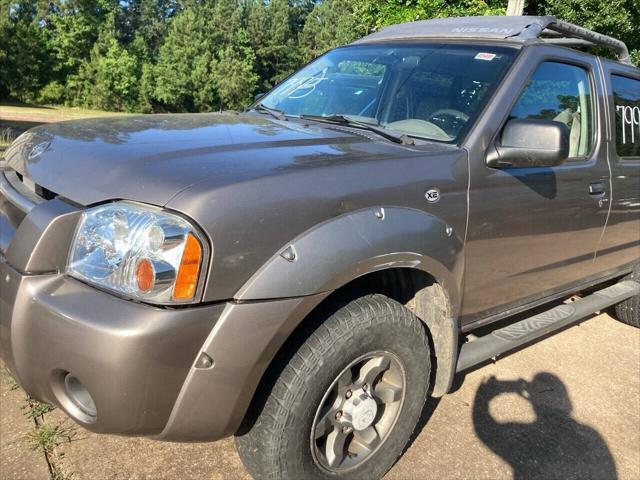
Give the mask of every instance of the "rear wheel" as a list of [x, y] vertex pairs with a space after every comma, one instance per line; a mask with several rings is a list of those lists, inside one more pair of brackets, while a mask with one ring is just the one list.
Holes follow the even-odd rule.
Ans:
[[427, 394], [430, 372], [430, 354], [425, 330], [419, 319], [400, 304], [381, 295], [369, 295], [350, 302], [330, 315], [304, 341], [279, 374], [257, 416], [241, 435], [236, 436], [236, 445], [245, 466], [255, 478], [287, 479], [312, 478], [381, 478], [400, 456], [418, 422]]
[[[622, 322], [640, 329], [640, 295], [636, 295], [614, 306], [609, 312], [613, 317]], [[640, 268], [636, 268], [634, 272], [627, 276], [624, 280], [633, 280], [640, 283]]]

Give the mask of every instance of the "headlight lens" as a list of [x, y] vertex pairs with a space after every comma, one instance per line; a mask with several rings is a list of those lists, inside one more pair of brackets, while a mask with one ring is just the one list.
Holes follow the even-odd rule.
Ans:
[[68, 270], [70, 275], [90, 283], [145, 301], [164, 304], [189, 302], [195, 298], [203, 261], [203, 245], [191, 224], [181, 217], [150, 207], [120, 202], [85, 210], [78, 226], [71, 249]]

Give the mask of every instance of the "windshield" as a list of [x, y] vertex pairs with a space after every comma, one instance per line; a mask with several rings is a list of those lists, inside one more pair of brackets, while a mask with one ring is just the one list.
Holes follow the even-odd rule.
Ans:
[[377, 125], [412, 136], [446, 142], [455, 142], [466, 130], [510, 64], [516, 51], [508, 47], [444, 44], [410, 44], [396, 45], [377, 45], [349, 46], [331, 51], [294, 74], [274, 89], [261, 100], [260, 105], [289, 116], [342, 116], [354, 121]]

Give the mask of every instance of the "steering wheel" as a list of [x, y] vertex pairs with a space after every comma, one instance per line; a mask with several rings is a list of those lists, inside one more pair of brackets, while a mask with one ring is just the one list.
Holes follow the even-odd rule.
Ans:
[[467, 114], [455, 109], [448, 108], [446, 109], [439, 109], [429, 115], [429, 121], [437, 125], [448, 133], [456, 133], [460, 128], [469, 118]]
[[435, 118], [441, 116], [452, 116], [457, 120], [461, 120], [465, 122], [469, 119], [468, 115], [458, 110], [454, 109], [446, 108], [448, 109], [439, 109], [434, 112], [430, 115], [430, 118]]

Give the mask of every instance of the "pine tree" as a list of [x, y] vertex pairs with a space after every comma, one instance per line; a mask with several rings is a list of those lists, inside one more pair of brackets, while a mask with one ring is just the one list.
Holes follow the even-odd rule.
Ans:
[[253, 3], [248, 10], [248, 30], [256, 59], [256, 70], [261, 80], [260, 89], [264, 92], [291, 73], [299, 64], [301, 59], [297, 45], [297, 33], [293, 28], [296, 22], [294, 11], [288, 0], [271, 0], [267, 6], [261, 1]]
[[213, 10], [209, 5], [203, 4], [187, 8], [174, 18], [162, 46], [160, 47], [156, 66], [154, 70], [155, 84], [154, 97], [169, 109], [175, 111], [211, 111], [218, 102], [213, 74], [216, 63], [214, 55], [215, 39], [218, 33], [212, 30], [212, 24], [207, 20], [213, 17]]
[[258, 77], [253, 70], [253, 51], [249, 48], [244, 48], [238, 49], [231, 45], [229, 45], [221, 51], [219, 60], [216, 65], [216, 69], [214, 73], [215, 84], [217, 88], [221, 104], [221, 108], [239, 110], [248, 105], [252, 99], [252, 94], [256, 87]]
[[304, 60], [308, 61], [332, 48], [349, 43], [367, 33], [366, 26], [355, 16], [354, 3], [350, 0], [326, 0], [317, 4], [306, 20], [300, 39], [300, 46]]
[[22, 101], [31, 102], [37, 98], [39, 90], [45, 85], [50, 64], [50, 55], [45, 32], [38, 24], [36, 3], [25, 0], [16, 3], [3, 0], [0, 4], [1, 11], [0, 20], [0, 98], [12, 97]]
[[93, 46], [89, 59], [81, 64], [78, 74], [70, 76], [68, 84], [70, 92], [73, 92], [73, 103], [89, 107], [107, 110], [124, 111], [135, 111], [139, 109], [139, 84], [140, 66], [138, 57], [128, 52], [126, 48], [118, 41], [116, 28], [115, 15], [110, 13], [103, 24], [97, 40]]

